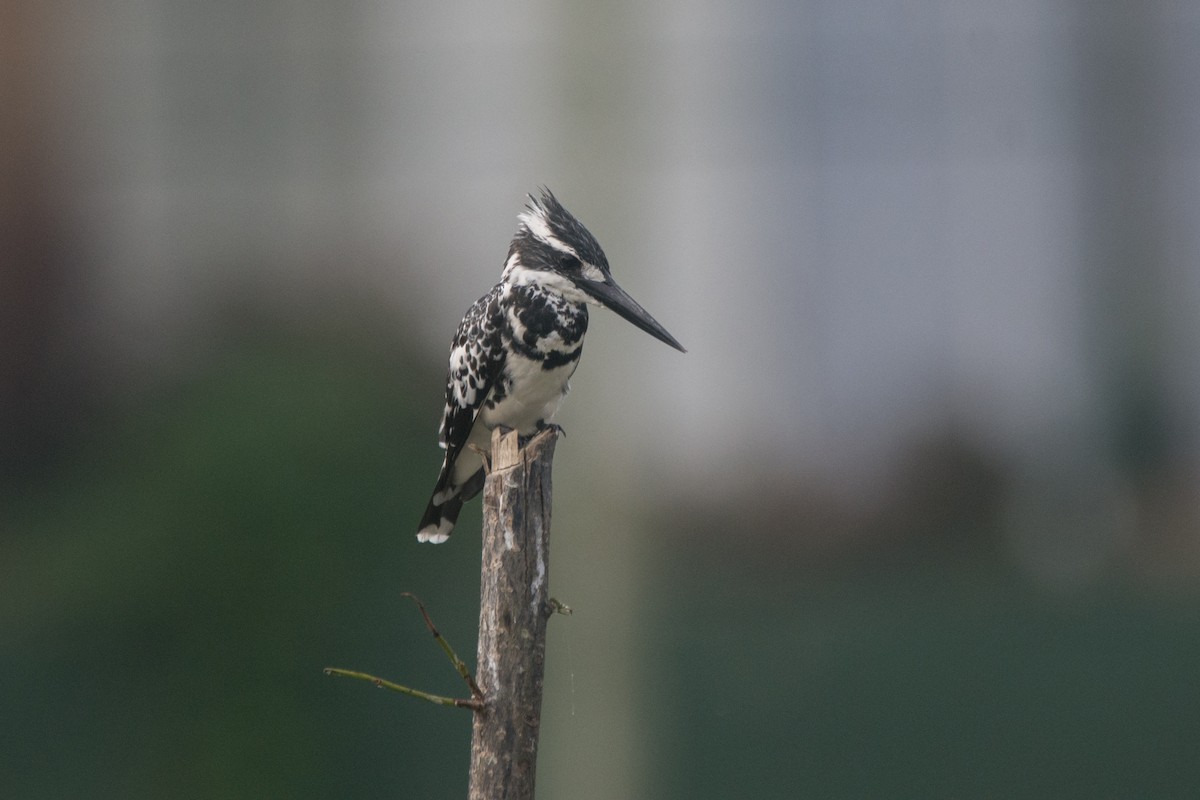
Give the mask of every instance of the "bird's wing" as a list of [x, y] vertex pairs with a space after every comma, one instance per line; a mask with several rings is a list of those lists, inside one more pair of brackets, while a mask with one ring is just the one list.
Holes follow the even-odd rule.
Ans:
[[450, 355], [447, 379], [446, 404], [439, 435], [440, 441], [446, 452], [442, 481], [447, 480], [454, 463], [468, 440], [478, 414], [504, 367], [504, 352], [500, 331], [499, 286], [473, 304], [464, 317], [455, 336]]

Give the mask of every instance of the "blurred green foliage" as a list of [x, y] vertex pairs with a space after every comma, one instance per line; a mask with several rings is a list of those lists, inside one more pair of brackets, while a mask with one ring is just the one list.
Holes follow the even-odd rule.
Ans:
[[119, 797], [456, 797], [464, 794], [471, 721], [467, 712], [436, 708], [322, 675], [325, 665], [360, 668], [447, 694], [465, 691], [401, 591], [421, 594], [447, 635], [463, 653], [473, 653], [477, 612], [478, 553], [465, 535], [460, 547], [418, 548], [413, 533], [441, 456], [434, 441], [441, 377], [406, 354], [396, 338], [357, 324], [311, 328], [250, 324], [225, 339], [199, 373], [156, 386], [96, 425], [62, 469], [44, 479], [5, 489], [0, 544], [0, 689], [0, 794], [6, 798]]
[[798, 569], [777, 558], [771, 571], [743, 569], [731, 553], [710, 560], [676, 552], [672, 560], [681, 579], [670, 582], [646, 623], [662, 661], [645, 688], [646, 714], [658, 723], [656, 798], [1002, 798], [1193, 797], [1200, 780], [1200, 610], [1194, 592], [1159, 592], [1118, 580], [1069, 597], [1037, 588], [1001, 564], [932, 558], [898, 568]]

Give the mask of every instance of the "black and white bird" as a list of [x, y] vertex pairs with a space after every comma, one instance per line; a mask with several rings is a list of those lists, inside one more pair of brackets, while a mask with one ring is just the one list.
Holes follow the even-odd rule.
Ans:
[[484, 483], [483, 461], [474, 448], [489, 450], [491, 430], [500, 425], [527, 436], [547, 426], [569, 388], [569, 381], [579, 362], [588, 322], [588, 304], [609, 308], [644, 331], [684, 353], [681, 344], [613, 280], [605, 253], [591, 233], [546, 189], [538, 199], [531, 196], [510, 245], [500, 282], [468, 309], [453, 340], [447, 377], [446, 404], [439, 436], [446, 455], [431, 500], [421, 520], [417, 537], [422, 542], [441, 543], [449, 538], [464, 502], [479, 493]]

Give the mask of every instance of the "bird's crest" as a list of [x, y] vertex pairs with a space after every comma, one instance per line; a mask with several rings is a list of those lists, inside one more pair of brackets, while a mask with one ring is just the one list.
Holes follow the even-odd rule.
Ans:
[[607, 259], [597, 240], [583, 224], [563, 206], [547, 187], [541, 187], [539, 198], [529, 194], [526, 210], [518, 216], [519, 223], [518, 238], [523, 233], [534, 237], [560, 252], [573, 255], [585, 262], [607, 269]]

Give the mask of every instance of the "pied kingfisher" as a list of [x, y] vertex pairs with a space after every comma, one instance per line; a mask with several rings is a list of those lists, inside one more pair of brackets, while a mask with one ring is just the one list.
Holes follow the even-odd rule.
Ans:
[[464, 501], [476, 495], [482, 488], [484, 477], [482, 458], [472, 447], [490, 450], [490, 430], [501, 425], [527, 436], [547, 426], [569, 388], [569, 380], [578, 365], [588, 321], [587, 303], [610, 309], [658, 339], [685, 353], [680, 343], [614, 281], [605, 254], [593, 236], [546, 188], [538, 199], [531, 196], [509, 249], [500, 282], [468, 310], [453, 339], [447, 378], [446, 405], [440, 429], [440, 442], [447, 452], [431, 500], [421, 520], [417, 537], [422, 542], [441, 543], [450, 536]]

